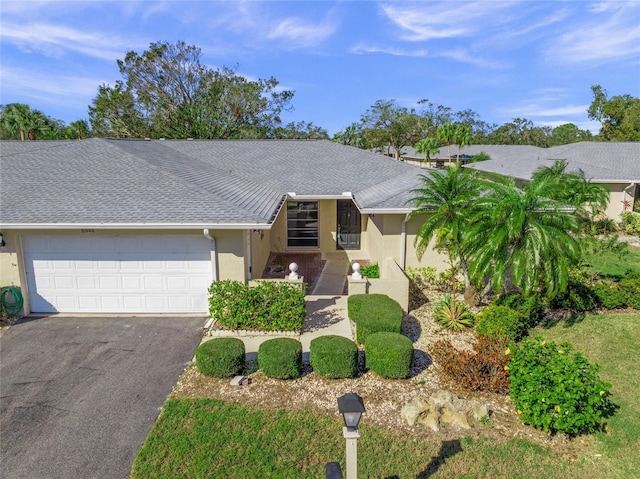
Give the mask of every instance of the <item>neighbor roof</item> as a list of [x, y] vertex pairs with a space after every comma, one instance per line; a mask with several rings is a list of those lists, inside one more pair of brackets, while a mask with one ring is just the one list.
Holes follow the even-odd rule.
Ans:
[[541, 166], [551, 166], [555, 160], [567, 160], [567, 171], [582, 171], [588, 180], [601, 183], [623, 183], [640, 182], [640, 142], [582, 142], [547, 148], [528, 147], [517, 145], [502, 146], [488, 145], [477, 145], [465, 148], [461, 152], [474, 155], [484, 150], [492, 159], [486, 161], [468, 164], [465, 167], [485, 172], [526, 180], [530, 179], [534, 171]]
[[72, 226], [135, 227], [270, 227], [288, 192], [301, 197], [340, 197], [349, 192], [361, 208], [370, 211], [410, 212], [410, 207], [406, 205], [407, 191], [416, 186], [425, 170], [398, 162], [377, 154], [323, 140], [138, 140], [93, 138], [79, 141], [37, 141], [33, 142], [5, 141], [0, 143], [0, 227]]

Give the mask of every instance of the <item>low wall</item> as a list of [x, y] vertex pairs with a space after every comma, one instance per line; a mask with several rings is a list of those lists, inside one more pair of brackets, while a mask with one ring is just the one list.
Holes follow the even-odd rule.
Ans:
[[385, 294], [399, 303], [404, 312], [408, 312], [409, 304], [409, 280], [393, 258], [387, 258], [381, 266], [381, 278], [365, 278], [358, 280], [348, 276], [348, 295], [363, 294]]

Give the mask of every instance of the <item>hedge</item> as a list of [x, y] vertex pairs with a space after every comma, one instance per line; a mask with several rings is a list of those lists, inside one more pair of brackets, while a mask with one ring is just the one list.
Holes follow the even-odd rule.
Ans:
[[401, 333], [402, 309], [399, 303], [387, 296], [382, 294], [361, 294], [359, 295], [353, 295], [348, 297], [348, 315], [356, 323], [356, 339], [361, 344], [365, 343], [368, 335], [380, 332], [386, 332]]
[[353, 377], [358, 373], [358, 350], [356, 344], [351, 340], [342, 336], [330, 335], [314, 338], [310, 344], [310, 363], [316, 373], [321, 376], [333, 379]]
[[305, 285], [278, 282], [262, 281], [253, 287], [241, 282], [228, 280], [213, 281], [209, 289], [209, 310], [211, 317], [215, 319], [217, 324], [230, 329], [274, 331], [301, 331], [306, 313], [305, 292]]
[[237, 338], [215, 338], [201, 344], [196, 350], [195, 355], [197, 368], [203, 374], [220, 378], [230, 377], [238, 374], [243, 370], [245, 363], [245, 347], [243, 341]]
[[298, 340], [291, 338], [274, 338], [264, 342], [259, 346], [258, 355], [258, 363], [259, 367], [266, 376], [279, 379], [283, 379], [296, 378], [300, 376], [302, 363], [302, 345]]
[[409, 376], [411, 368], [413, 356], [413, 346], [411, 340], [405, 336], [397, 333], [387, 332], [381, 332], [369, 335], [365, 343], [365, 357], [366, 367], [384, 378], [395, 379], [401, 379]]

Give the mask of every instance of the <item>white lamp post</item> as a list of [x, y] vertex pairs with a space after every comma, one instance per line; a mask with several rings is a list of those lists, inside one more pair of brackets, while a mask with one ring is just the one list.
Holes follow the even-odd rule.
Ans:
[[365, 410], [364, 404], [362, 398], [355, 393], [347, 393], [337, 399], [339, 412], [343, 415], [345, 426], [343, 429], [343, 435], [346, 441], [346, 479], [357, 479], [357, 439], [360, 437], [358, 429], [358, 425], [362, 414]]

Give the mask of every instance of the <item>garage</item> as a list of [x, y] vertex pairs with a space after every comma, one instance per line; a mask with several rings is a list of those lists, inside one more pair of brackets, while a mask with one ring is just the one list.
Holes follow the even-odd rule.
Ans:
[[32, 312], [47, 313], [184, 313], [193, 312], [202, 313], [208, 311], [207, 292], [212, 279], [211, 243], [201, 235], [101, 235], [90, 233], [78, 235], [26, 235], [21, 237], [30, 308]]

